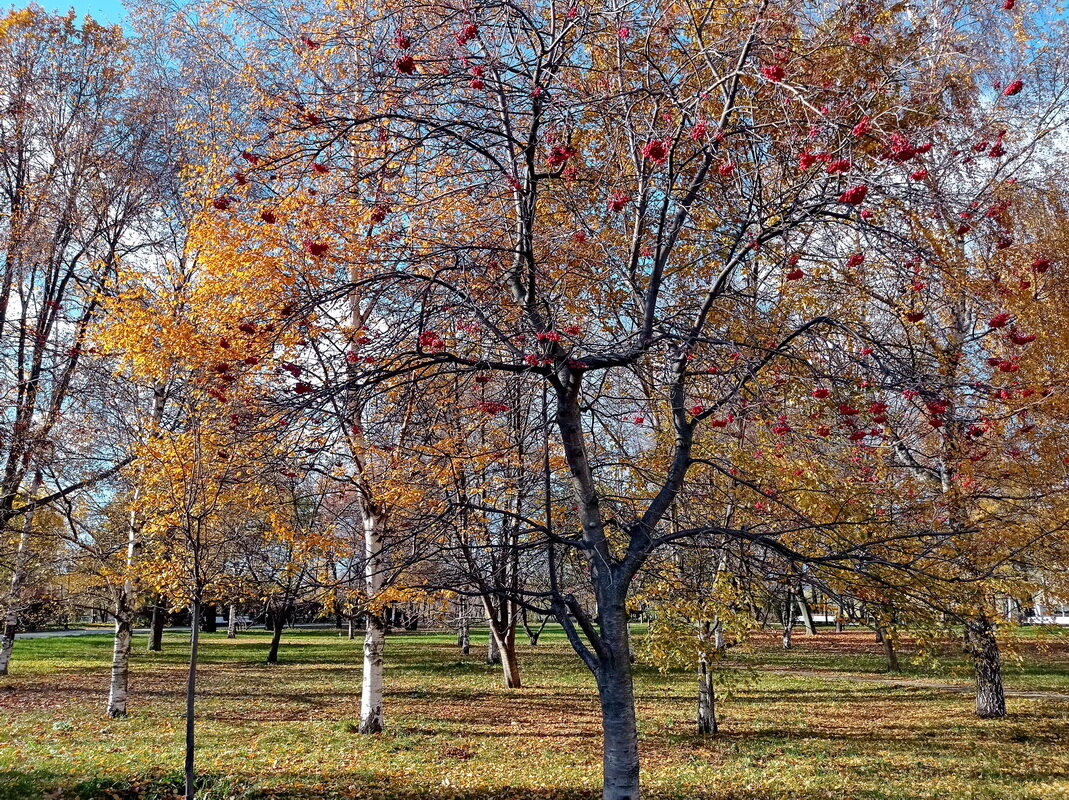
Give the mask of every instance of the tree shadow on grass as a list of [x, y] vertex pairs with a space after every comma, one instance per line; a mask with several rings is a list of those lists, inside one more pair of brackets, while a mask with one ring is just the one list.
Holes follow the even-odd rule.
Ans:
[[[362, 773], [339, 776], [333, 781], [312, 783], [307, 775], [274, 773], [268, 782], [250, 783], [209, 775], [198, 777], [198, 800], [596, 800], [601, 793], [594, 787], [512, 785], [463, 787], [442, 783], [406, 782], [390, 775]], [[183, 783], [178, 775], [135, 776], [119, 779], [93, 779], [73, 782], [48, 771], [0, 772], [0, 800], [139, 800], [181, 800]], [[643, 800], [764, 800], [779, 795], [758, 787], [722, 788], [703, 790], [691, 786], [673, 787], [646, 785], [643, 790]], [[822, 790], [790, 792], [791, 800], [827, 800], [829, 794]], [[855, 799], [884, 796], [862, 792], [851, 796]]]

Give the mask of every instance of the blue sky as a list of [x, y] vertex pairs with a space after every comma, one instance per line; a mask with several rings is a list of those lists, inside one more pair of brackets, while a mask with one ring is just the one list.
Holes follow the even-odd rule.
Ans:
[[[125, 17], [125, 12], [121, 0], [75, 0], [65, 3], [60, 0], [37, 0], [47, 10], [63, 13], [72, 7], [79, 16], [87, 14], [91, 16], [99, 22], [106, 24], [121, 23]], [[12, 4], [17, 7], [28, 3], [16, 2]]]

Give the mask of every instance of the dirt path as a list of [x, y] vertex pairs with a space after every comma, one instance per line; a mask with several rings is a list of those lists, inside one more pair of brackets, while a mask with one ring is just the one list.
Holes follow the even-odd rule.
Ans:
[[[926, 679], [881, 677], [877, 676], [839, 672], [828, 670], [809, 670], [784, 667], [763, 667], [759, 671], [780, 673], [831, 680], [839, 680], [860, 683], [873, 683], [885, 685], [910, 687], [952, 692], [972, 693], [976, 690], [971, 686]], [[1005, 690], [1005, 696], [1010, 697], [1069, 701], [1069, 694], [1065, 693], [1016, 690]]]

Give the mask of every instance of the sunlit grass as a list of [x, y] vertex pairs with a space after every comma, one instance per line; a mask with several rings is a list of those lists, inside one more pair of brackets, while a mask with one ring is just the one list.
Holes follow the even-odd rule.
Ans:
[[[484, 664], [482, 647], [462, 657], [451, 634], [392, 634], [387, 645], [387, 733], [366, 738], [352, 731], [359, 712], [360, 646], [330, 631], [287, 631], [278, 666], [264, 665], [268, 634], [251, 630], [230, 641], [222, 633], [205, 635], [198, 716], [200, 728], [198, 766], [205, 776], [205, 798], [453, 798], [594, 798], [601, 768], [593, 680], [552, 629], [537, 648], [522, 647], [523, 690], [500, 689], [497, 668]], [[970, 715], [971, 697], [922, 687], [902, 687], [768, 671], [735, 689], [721, 706], [722, 734], [707, 739], [692, 735], [693, 681], [690, 675], [637, 668], [646, 798], [1008, 798], [1069, 798], [1069, 701], [1011, 698], [1009, 719], [978, 721]], [[185, 635], [169, 634], [163, 654], [147, 653], [139, 636], [133, 666], [131, 718], [115, 721], [104, 716], [111, 642], [109, 635], [18, 641], [11, 676], [0, 687], [5, 726], [0, 737], [0, 798], [173, 797], [182, 756]], [[880, 650], [867, 633], [804, 637], [786, 654], [770, 638], [742, 661], [817, 670], [882, 673]], [[1011, 685], [1058, 690], [1066, 685], [1065, 649], [1025, 649], [1023, 671], [1007, 675]]]

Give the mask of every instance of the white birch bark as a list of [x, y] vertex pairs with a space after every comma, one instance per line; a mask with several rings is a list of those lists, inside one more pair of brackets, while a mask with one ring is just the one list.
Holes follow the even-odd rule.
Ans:
[[[385, 631], [381, 615], [371, 607], [367, 612], [363, 656], [360, 733], [377, 733], [383, 731], [383, 658]], [[382, 574], [380, 560], [382, 544], [379, 518], [366, 503], [361, 504], [364, 538], [365, 560], [364, 569], [365, 589], [369, 603], [373, 604], [382, 587]]]

